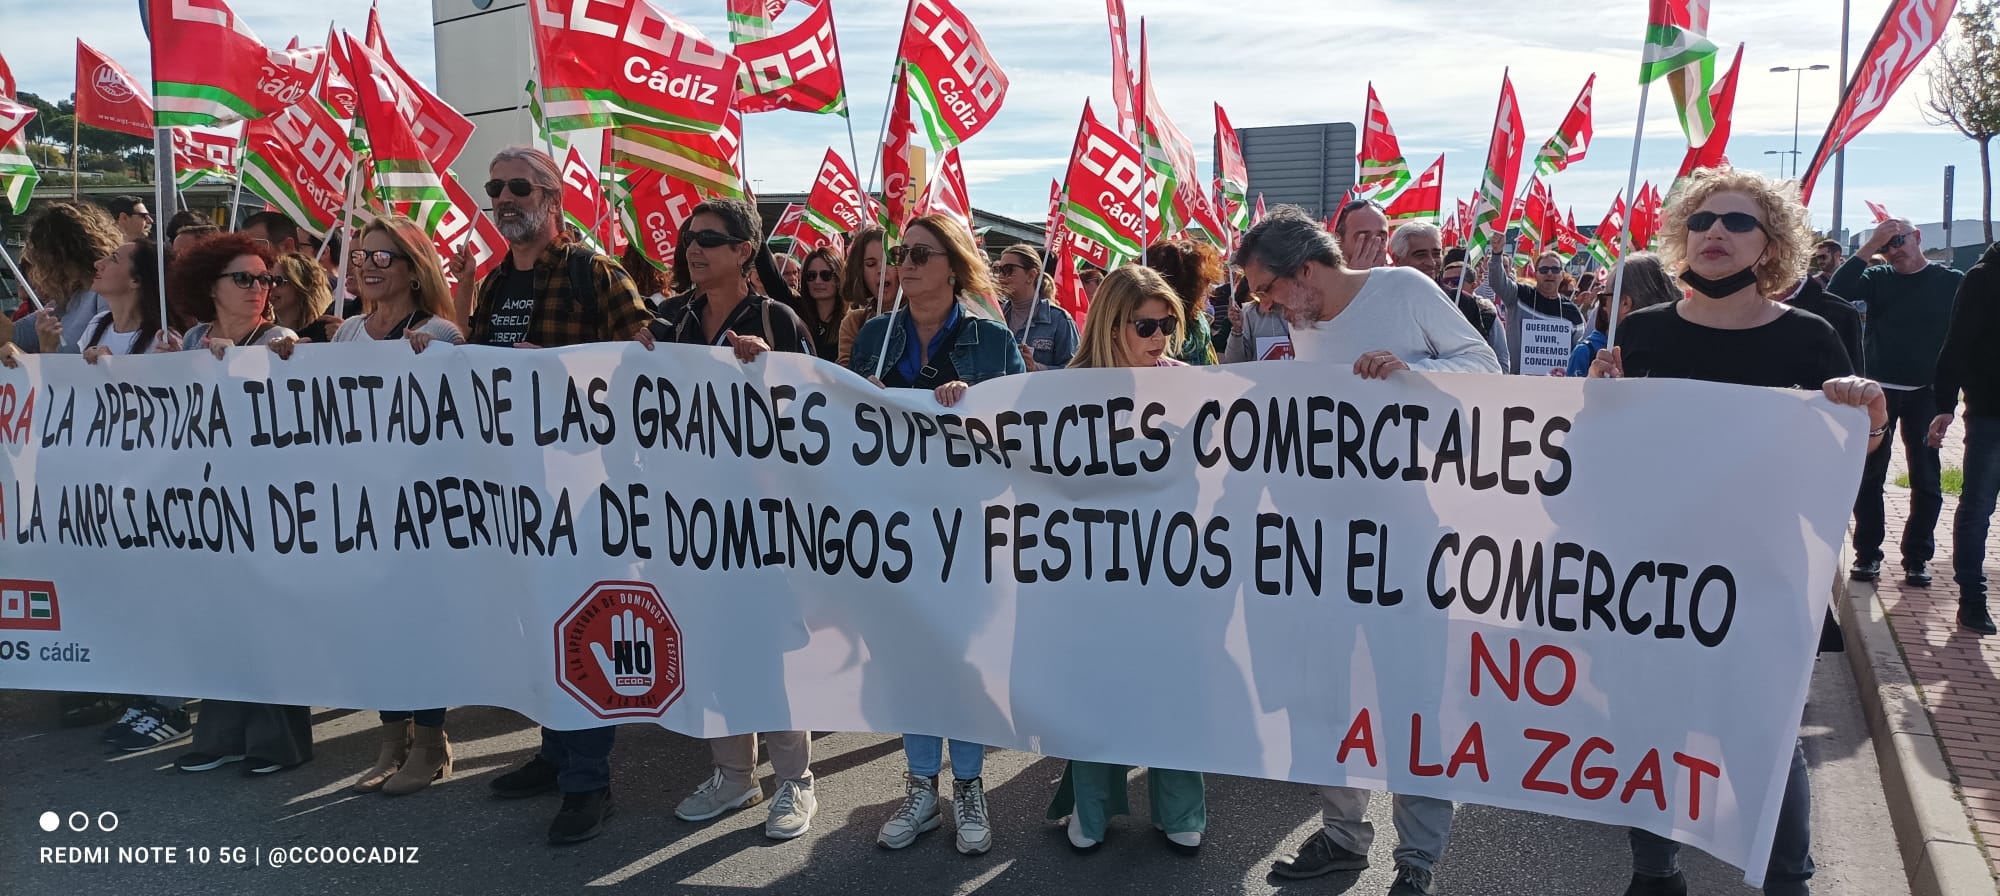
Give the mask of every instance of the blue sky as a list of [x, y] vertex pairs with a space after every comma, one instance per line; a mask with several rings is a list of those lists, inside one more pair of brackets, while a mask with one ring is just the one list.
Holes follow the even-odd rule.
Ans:
[[[1470, 195], [1483, 160], [1503, 66], [1509, 68], [1522, 105], [1531, 154], [1559, 123], [1586, 77], [1596, 72], [1596, 139], [1586, 159], [1550, 181], [1559, 205], [1573, 206], [1579, 223], [1595, 223], [1625, 181], [1638, 98], [1636, 66], [1646, 0], [1598, 0], [1582, 16], [1573, 0], [1515, 0], [1502, 15], [1467, 18], [1469, 6], [1444, 0], [1343, 0], [1339, 2], [1168, 0], [1127, 0], [1136, 63], [1137, 18], [1146, 16], [1161, 100], [1207, 164], [1212, 144], [1211, 100], [1223, 103], [1237, 127], [1360, 119], [1368, 81], [1374, 81], [1414, 172], [1445, 152], [1448, 195]], [[961, 150], [976, 206], [1032, 221], [1043, 217], [1049, 180], [1061, 175], [1083, 101], [1108, 111], [1110, 62], [1103, 8], [1093, 0], [960, 0], [1012, 82], [997, 120]], [[1839, 64], [1839, 5], [1822, 0], [1715, 0], [1709, 36], [1728, 49], [1747, 43], [1730, 155], [1738, 165], [1776, 173], [1780, 157], [1763, 153], [1793, 148], [1794, 75], [1768, 73], [1776, 65]], [[1864, 198], [1921, 222], [1941, 217], [1943, 166], [1958, 166], [1956, 217], [1978, 217], [1979, 185], [1977, 146], [1922, 119], [1923, 76], [1920, 70], [1848, 152], [1846, 224], [1864, 227]], [[73, 39], [81, 36], [146, 79], [149, 67], [134, 0], [72, 0], [57, 6], [23, 0], [0, 0], [0, 49], [25, 90], [54, 98], [73, 91]], [[876, 142], [903, 4], [888, 0], [833, 0], [862, 155]], [[745, 127], [749, 177], [764, 192], [804, 190], [828, 145], [846, 154], [848, 136], [842, 118], [782, 112], [753, 116]], [[233, 5], [265, 42], [279, 45], [296, 33], [316, 43], [330, 19], [357, 31], [366, 18], [367, 0], [235, 0]], [[395, 0], [381, 4], [390, 46], [418, 78], [434, 79], [430, 2]], [[1672, 110], [1655, 94], [1641, 157], [1641, 179], [1670, 180], [1683, 148]], [[1800, 146], [1808, 160], [1838, 96], [1833, 72], [1805, 75]], [[722, 0], [656, 0], [661, 8], [726, 41]], [[1854, 0], [1854, 54], [1873, 31], [1887, 0]], [[1830, 173], [1812, 210], [1820, 227], [1831, 220]]]

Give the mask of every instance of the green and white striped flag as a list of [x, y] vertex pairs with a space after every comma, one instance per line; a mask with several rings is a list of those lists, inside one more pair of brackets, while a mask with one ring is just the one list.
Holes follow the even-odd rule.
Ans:
[[1640, 77], [1642, 85], [1665, 77], [1674, 96], [1677, 113], [1690, 146], [1698, 148], [1706, 143], [1715, 126], [1709, 91], [1714, 82], [1717, 47], [1706, 38], [1710, 0], [1651, 0]]
[[26, 153], [27, 144], [24, 136], [17, 135], [15, 139], [0, 148], [0, 187], [12, 212], [18, 215], [25, 211], [31, 196], [39, 181], [39, 174]]

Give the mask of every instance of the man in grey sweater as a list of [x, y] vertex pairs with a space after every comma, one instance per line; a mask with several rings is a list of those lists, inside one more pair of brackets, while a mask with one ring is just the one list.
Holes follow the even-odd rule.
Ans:
[[[1501, 373], [1498, 357], [1430, 279], [1415, 270], [1399, 268], [1349, 270], [1341, 248], [1319, 224], [1297, 207], [1281, 206], [1243, 236], [1236, 258], [1260, 310], [1254, 318], [1246, 308], [1245, 321], [1252, 334], [1268, 320], [1284, 325], [1301, 358], [1353, 365], [1355, 375], [1382, 380], [1401, 370]], [[1283, 878], [1306, 878], [1366, 867], [1374, 828], [1365, 818], [1371, 792], [1362, 788], [1325, 786], [1319, 788], [1324, 824], [1292, 857], [1275, 863], [1271, 872]], [[1395, 853], [1397, 877], [1389, 896], [1429, 896], [1432, 892], [1432, 868], [1445, 849], [1454, 808], [1450, 800], [1396, 794], [1393, 816], [1400, 843]]]
[[[1904, 219], [1889, 219], [1878, 226], [1861, 249], [1838, 268], [1826, 290], [1869, 309], [1864, 337], [1865, 370], [1880, 383], [1888, 398], [1891, 432], [1868, 457], [1855, 507], [1855, 560], [1850, 576], [1859, 581], [1873, 581], [1879, 577], [1885, 536], [1884, 489], [1896, 428], [1900, 428], [1910, 477], [1911, 505], [1900, 548], [1906, 585], [1928, 587], [1932, 580], [1927, 566], [1935, 551], [1934, 532], [1942, 507], [1939, 449], [1926, 445], [1925, 434], [1938, 411], [1933, 381], [1962, 274], [1943, 265], [1929, 262], [1923, 255], [1920, 232]], [[1865, 261], [1879, 251], [1889, 264], [1869, 267]]]

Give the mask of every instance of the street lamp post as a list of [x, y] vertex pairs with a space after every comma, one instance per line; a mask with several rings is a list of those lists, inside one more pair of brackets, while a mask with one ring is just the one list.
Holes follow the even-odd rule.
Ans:
[[1780, 178], [1785, 177], [1786, 167], [1784, 157], [1790, 154], [1787, 150], [1766, 150], [1763, 154], [1768, 156], [1771, 155], [1779, 156], [1777, 164], [1777, 173]]
[[1798, 175], [1797, 164], [1799, 153], [1801, 96], [1802, 90], [1802, 75], [1808, 71], [1823, 71], [1830, 70], [1831, 66], [1824, 64], [1816, 64], [1804, 67], [1779, 66], [1769, 69], [1773, 73], [1795, 73], [1795, 105], [1794, 140], [1790, 154], [1792, 158], [1792, 175], [1795, 179]]

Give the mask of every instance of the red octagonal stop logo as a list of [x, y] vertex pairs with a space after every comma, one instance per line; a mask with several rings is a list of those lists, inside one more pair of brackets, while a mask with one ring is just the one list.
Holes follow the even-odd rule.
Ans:
[[659, 592], [651, 584], [628, 581], [596, 582], [559, 620], [555, 628], [556, 646], [561, 659], [559, 681], [562, 687], [599, 718], [658, 717], [684, 692], [682, 634]]

